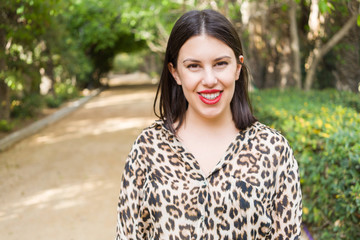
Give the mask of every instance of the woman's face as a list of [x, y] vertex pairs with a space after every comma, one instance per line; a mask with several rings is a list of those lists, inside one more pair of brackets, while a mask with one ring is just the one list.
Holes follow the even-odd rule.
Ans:
[[[235, 88], [235, 82], [239, 77], [241, 66], [238, 62], [232, 49], [227, 45], [221, 41], [213, 37], [206, 35], [200, 35], [189, 38], [181, 48], [179, 52], [176, 69], [170, 62], [169, 69], [178, 85], [181, 85], [185, 96], [189, 104], [187, 112], [202, 118], [209, 118], [232, 117], [230, 103], [233, 97]], [[243, 56], [238, 59], [243, 63]]]

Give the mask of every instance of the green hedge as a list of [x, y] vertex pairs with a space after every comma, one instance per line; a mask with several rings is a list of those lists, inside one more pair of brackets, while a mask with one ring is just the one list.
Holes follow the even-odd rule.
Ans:
[[60, 107], [62, 103], [68, 100], [76, 98], [80, 96], [80, 93], [76, 87], [74, 86], [69, 82], [68, 83], [64, 82], [66, 83], [56, 83], [54, 86], [55, 96], [53, 95], [49, 95], [45, 97], [45, 100], [47, 107], [52, 108], [56, 108]]
[[11, 102], [11, 118], [14, 119], [20, 119], [33, 118], [37, 116], [41, 111], [41, 109], [44, 107], [44, 103], [43, 98], [40, 94], [30, 94], [24, 96], [20, 98], [14, 97]]
[[295, 156], [299, 162], [303, 195], [303, 220], [311, 230], [316, 239], [360, 239], [360, 113], [360, 95], [349, 92], [338, 92], [334, 90], [313, 91], [307, 92], [292, 90], [281, 91], [272, 89], [257, 91], [251, 94], [255, 114], [260, 121], [280, 131], [287, 138], [295, 152]]
[[9, 132], [14, 128], [14, 124], [6, 120], [0, 120], [0, 132]]
[[16, 93], [11, 97], [10, 114], [10, 120], [0, 119], [0, 132], [9, 132], [15, 129], [19, 126], [21, 126], [21, 122], [25, 119], [35, 119], [41, 116], [42, 111], [44, 107], [57, 108], [61, 106], [61, 104], [69, 100], [81, 97], [81, 94], [77, 88], [69, 81], [60, 83], [56, 83], [54, 86], [55, 95], [50, 94], [45, 96], [41, 95], [37, 93], [30, 93], [20, 96]]

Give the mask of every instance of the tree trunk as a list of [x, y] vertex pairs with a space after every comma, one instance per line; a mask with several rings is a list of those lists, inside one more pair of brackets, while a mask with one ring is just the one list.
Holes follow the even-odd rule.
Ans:
[[284, 35], [282, 40], [283, 44], [281, 44], [282, 46], [281, 51], [279, 54], [279, 61], [277, 65], [280, 79], [280, 83], [279, 81], [278, 86], [281, 90], [283, 90], [287, 87], [293, 85], [291, 81], [292, 76], [291, 55], [290, 43], [290, 39], [289, 37]]
[[355, 24], [357, 19], [357, 15], [353, 15], [345, 24], [327, 43], [321, 47], [315, 47], [313, 51], [310, 54], [308, 64], [309, 64], [309, 68], [306, 75], [305, 81], [305, 85], [304, 89], [307, 91], [310, 90], [315, 78], [316, 70], [318, 64], [324, 55], [330, 51], [350, 30]]
[[188, 1], [184, 0], [183, 0], [182, 5], [182, 12], [185, 13], [187, 9], [186, 5], [188, 4], [186, 2]]
[[318, 0], [311, 0], [310, 11], [308, 22], [308, 27], [309, 25], [310, 30], [308, 34], [308, 40], [313, 40], [317, 39], [320, 33], [321, 29], [319, 17], [320, 13], [318, 2]]
[[[338, 62], [335, 66], [335, 70], [331, 71], [336, 80], [335, 85], [337, 90], [344, 90], [356, 92], [359, 92], [360, 82], [360, 28], [355, 26], [350, 29], [350, 31], [340, 42], [338, 45], [341, 46], [334, 51], [336, 56], [341, 56], [342, 61]], [[353, 0], [347, 4], [349, 11], [355, 14], [359, 8], [359, 4], [358, 0]], [[345, 20], [340, 13], [338, 16], [335, 16], [336, 21], [342, 23], [340, 24], [345, 24]]]
[[[4, 119], [9, 121], [10, 117], [10, 90], [8, 86], [5, 82], [5, 76], [1, 75], [0, 76], [0, 120]], [[0, 50], [1, 48], [0, 55], [0, 73], [6, 71], [5, 52], [5, 46], [6, 42], [5, 31], [2, 29], [0, 29]]]
[[49, 57], [49, 59], [46, 63], [45, 70], [45, 74], [50, 80], [50, 86], [47, 94], [51, 94], [54, 97], [56, 97], [56, 93], [54, 88], [55, 82], [54, 65], [52, 58], [52, 54], [51, 53], [48, 49], [50, 47], [47, 47], [46, 53]]
[[293, 0], [289, 0], [290, 10], [289, 9], [290, 29], [291, 48], [293, 59], [293, 78], [295, 82], [298, 89], [301, 89], [301, 62], [300, 51], [299, 38], [297, 29], [296, 12], [296, 8], [297, 6], [295, 1]]
[[9, 120], [10, 118], [10, 90], [6, 83], [5, 84], [4, 79], [0, 79], [0, 120]]
[[359, 92], [360, 74], [360, 44], [359, 46], [360, 40], [360, 28], [354, 26], [347, 35], [342, 39], [341, 43], [348, 47], [342, 47], [337, 50], [336, 54], [341, 56], [343, 61], [335, 65], [336, 71], [335, 77], [337, 75], [336, 82], [336, 88], [339, 90], [344, 90], [356, 92]]
[[229, 8], [228, 4], [229, 4], [228, 0], [224, 0], [223, 12], [225, 17], [229, 19], [230, 19], [229, 12]]
[[241, 8], [242, 14], [246, 20], [245, 24], [249, 34], [248, 39], [249, 45], [247, 50], [248, 54], [248, 60], [245, 59], [250, 71], [252, 77], [253, 83], [257, 88], [264, 88], [266, 83], [265, 79], [266, 75], [266, 65], [268, 62], [264, 57], [264, 52], [268, 49], [266, 45], [269, 42], [263, 40], [263, 34], [264, 28], [263, 24], [267, 22], [264, 18], [267, 18], [267, 9], [266, 4], [262, 1], [249, 1], [246, 6]]

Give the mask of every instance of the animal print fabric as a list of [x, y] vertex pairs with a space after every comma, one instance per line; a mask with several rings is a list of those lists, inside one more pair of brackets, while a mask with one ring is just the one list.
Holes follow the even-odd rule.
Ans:
[[212, 172], [206, 176], [202, 172], [194, 156], [186, 150], [176, 136], [167, 129], [162, 121], [158, 120], [138, 136], [126, 161], [118, 204], [117, 240], [134, 239], [164, 239], [168, 240], [197, 239], [277, 239], [281, 240], [290, 239], [299, 239], [300, 235], [302, 210], [301, 193], [297, 163], [286, 139], [278, 132], [258, 122], [245, 130], [240, 131]]

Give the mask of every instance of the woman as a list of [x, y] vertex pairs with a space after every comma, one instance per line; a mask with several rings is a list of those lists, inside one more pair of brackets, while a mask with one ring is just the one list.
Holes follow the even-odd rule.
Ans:
[[301, 194], [297, 163], [285, 138], [277, 132], [258, 122], [252, 114], [247, 92], [248, 76], [239, 37], [230, 22], [221, 14], [211, 10], [191, 11], [185, 14], [176, 22], [168, 41], [163, 69], [153, 109], [159, 108], [158, 120], [139, 135], [127, 159], [123, 176], [118, 208], [117, 239], [288, 239], [298, 239], [300, 235], [301, 213]]

